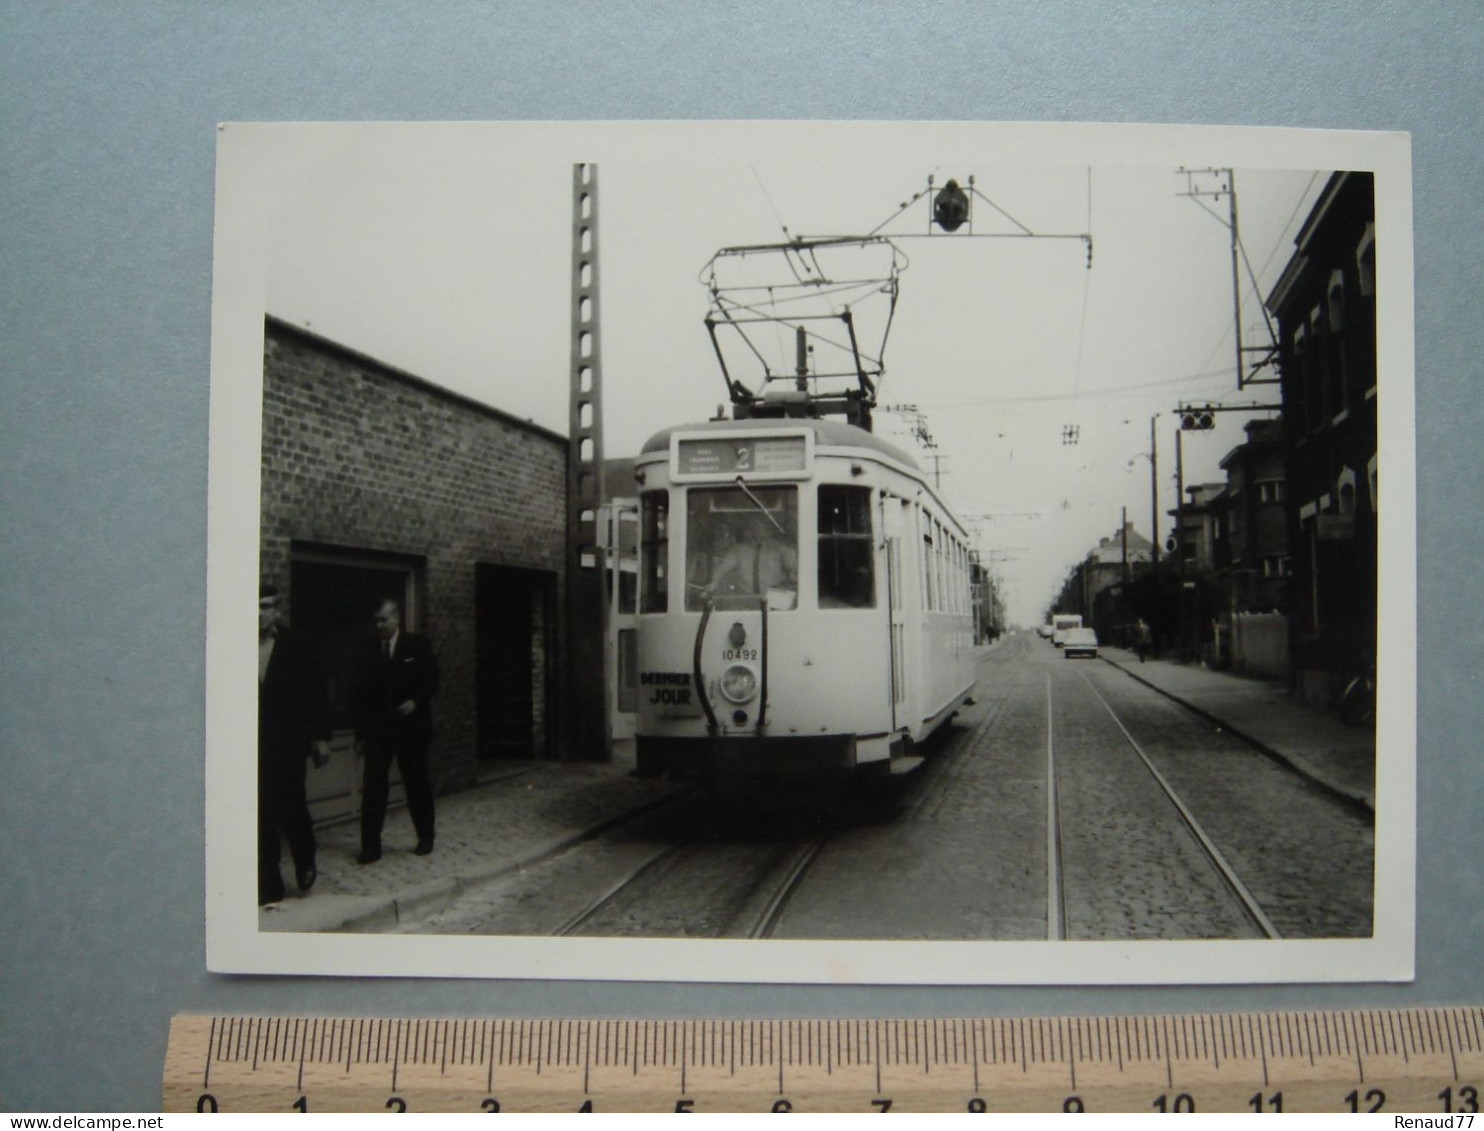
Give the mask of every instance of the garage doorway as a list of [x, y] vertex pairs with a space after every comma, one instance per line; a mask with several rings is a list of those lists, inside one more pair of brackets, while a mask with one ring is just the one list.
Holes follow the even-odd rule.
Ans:
[[[380, 601], [388, 596], [401, 604], [405, 626], [411, 631], [420, 631], [415, 581], [417, 564], [415, 560], [384, 558], [325, 547], [294, 546], [290, 566], [288, 617], [290, 625], [314, 644], [326, 668], [333, 727], [330, 765], [309, 771], [306, 781], [311, 814], [316, 823], [329, 823], [359, 816], [362, 766], [354, 750], [351, 711], [352, 684], [357, 647], [364, 647], [374, 631], [373, 613]], [[393, 768], [390, 805], [402, 803], [400, 779]]]
[[485, 761], [550, 757], [554, 674], [553, 634], [556, 579], [554, 572], [479, 563], [475, 567], [476, 607], [476, 737], [478, 758]]

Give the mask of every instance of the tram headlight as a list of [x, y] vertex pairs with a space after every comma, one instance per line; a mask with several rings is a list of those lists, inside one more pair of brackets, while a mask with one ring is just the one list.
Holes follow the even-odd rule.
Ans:
[[757, 692], [757, 676], [751, 668], [741, 665], [734, 665], [724, 670], [718, 687], [722, 695], [729, 701], [736, 704], [746, 703], [753, 699]]

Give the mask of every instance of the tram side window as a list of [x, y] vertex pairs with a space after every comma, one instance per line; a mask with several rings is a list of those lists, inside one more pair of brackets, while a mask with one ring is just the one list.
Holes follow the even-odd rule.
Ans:
[[668, 519], [669, 499], [667, 491], [651, 491], [641, 495], [641, 564], [640, 613], [662, 613], [668, 611]]
[[934, 547], [930, 524], [929, 532], [923, 535], [923, 546], [922, 557], [924, 569], [924, 608], [930, 611], [935, 608], [934, 565]]
[[822, 484], [818, 494], [818, 596], [820, 608], [873, 608], [876, 603], [874, 584], [874, 546], [871, 518], [871, 488]]

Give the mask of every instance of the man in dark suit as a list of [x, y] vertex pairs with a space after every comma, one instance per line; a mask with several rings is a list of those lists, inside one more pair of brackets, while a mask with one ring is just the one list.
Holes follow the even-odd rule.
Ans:
[[431, 645], [425, 637], [402, 630], [399, 603], [389, 598], [382, 601], [375, 614], [376, 634], [357, 660], [355, 681], [354, 709], [357, 749], [364, 757], [360, 864], [370, 864], [381, 858], [381, 834], [385, 820], [391, 763], [396, 760], [417, 838], [416, 854], [431, 854], [434, 842], [434, 806], [428, 761], [428, 748], [433, 731], [432, 700], [439, 686], [439, 670]]
[[299, 890], [306, 893], [316, 880], [316, 844], [306, 797], [306, 756], [320, 768], [329, 761], [330, 717], [326, 676], [314, 647], [281, 622], [281, 597], [273, 585], [260, 586], [259, 609], [258, 786], [259, 904], [277, 902], [285, 896], [280, 867], [280, 833], [287, 835]]

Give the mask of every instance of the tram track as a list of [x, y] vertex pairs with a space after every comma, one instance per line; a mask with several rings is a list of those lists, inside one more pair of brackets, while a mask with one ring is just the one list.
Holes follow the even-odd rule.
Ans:
[[[1187, 803], [1155, 763], [1114, 708], [1085, 672], [1078, 672], [1082, 683], [1116, 730], [1122, 745], [1143, 771], [1142, 779], [1152, 784], [1168, 815], [1162, 823], [1150, 812], [1141, 817], [1143, 834], [1147, 836], [1159, 825], [1173, 821], [1196, 851], [1194, 858], [1201, 859], [1249, 930], [1266, 939], [1282, 938], [1281, 933], [1227, 857]], [[1052, 942], [1076, 936], [1079, 932], [1069, 905], [1067, 860], [1074, 855], [1063, 815], [1063, 792], [1057, 755], [1058, 747], [1053, 677], [1048, 670], [1046, 683], [1047, 713], [1046, 739], [1047, 939]], [[1200, 886], [1198, 872], [1191, 872], [1182, 883]]]
[[[985, 679], [981, 670], [974, 689], [976, 705], [980, 710], [980, 717], [967, 729], [948, 736], [943, 748], [924, 768], [925, 784], [915, 792], [904, 807], [903, 816], [910, 820], [932, 820], [952, 796], [955, 787], [968, 770], [986, 735], [991, 731], [1014, 700], [1018, 690], [1018, 683]], [[991, 699], [981, 699], [990, 686], [997, 690]]]
[[643, 877], [655, 871], [680, 854], [695, 839], [691, 836], [680, 843], [668, 846], [643, 861], [583, 908], [571, 915], [551, 933], [557, 936], [567, 936], [576, 934], [588, 923], [617, 900], [628, 890], [641, 881]]
[[560, 839], [491, 869], [458, 878], [435, 909], [426, 907], [416, 921], [401, 928], [400, 933], [428, 933], [455, 929], [447, 923], [449, 917], [458, 918], [459, 903], [515, 877], [541, 869], [575, 850], [600, 842], [605, 838], [695, 800], [701, 792], [700, 785], [684, 784], [663, 796], [629, 808], [573, 831]]
[[1047, 720], [1046, 725], [1046, 803], [1047, 807], [1046, 830], [1047, 888], [1047, 941], [1062, 941], [1066, 935], [1067, 912], [1062, 874], [1063, 853], [1060, 810], [1055, 761], [1053, 691], [1051, 672], [1046, 671]]
[[[603, 922], [626, 921], [640, 925], [640, 934], [661, 934], [641, 925], [673, 914], [677, 900], [684, 899], [695, 922], [716, 921], [721, 928], [702, 937], [762, 939], [772, 937], [807, 874], [830, 840], [830, 833], [780, 848], [774, 844], [758, 845], [748, 866], [753, 876], [739, 895], [735, 890], [738, 867], [735, 848], [703, 841], [699, 832], [648, 855], [571, 915], [552, 933], [559, 936], [610, 935]], [[728, 878], [732, 884], [674, 884], [673, 876], [709, 872]]]
[[795, 893], [801, 885], [806, 875], [824, 849], [829, 838], [825, 837], [806, 845], [798, 855], [783, 884], [778, 886], [746, 936], [750, 939], [768, 938], [772, 936]]
[[1227, 859], [1186, 804], [1130, 732], [1116, 712], [1085, 673], [1079, 673], [1095, 697], [1106, 711], [1124, 738], [1178, 814], [1182, 822], [1194, 838], [1253, 924], [1269, 939], [1281, 938], [1281, 934]]
[[1309, 787], [1339, 802], [1367, 819], [1374, 820], [1375, 812], [1374, 800], [1360, 792], [1349, 789], [1331, 780], [1302, 759], [1279, 750], [1219, 717], [1145, 678], [1129, 667], [1115, 662], [1106, 656], [1099, 656], [1102, 663], [1120, 672], [1139, 685], [1155, 692], [1193, 717], [1217, 728], [1248, 746], [1302, 781]]

